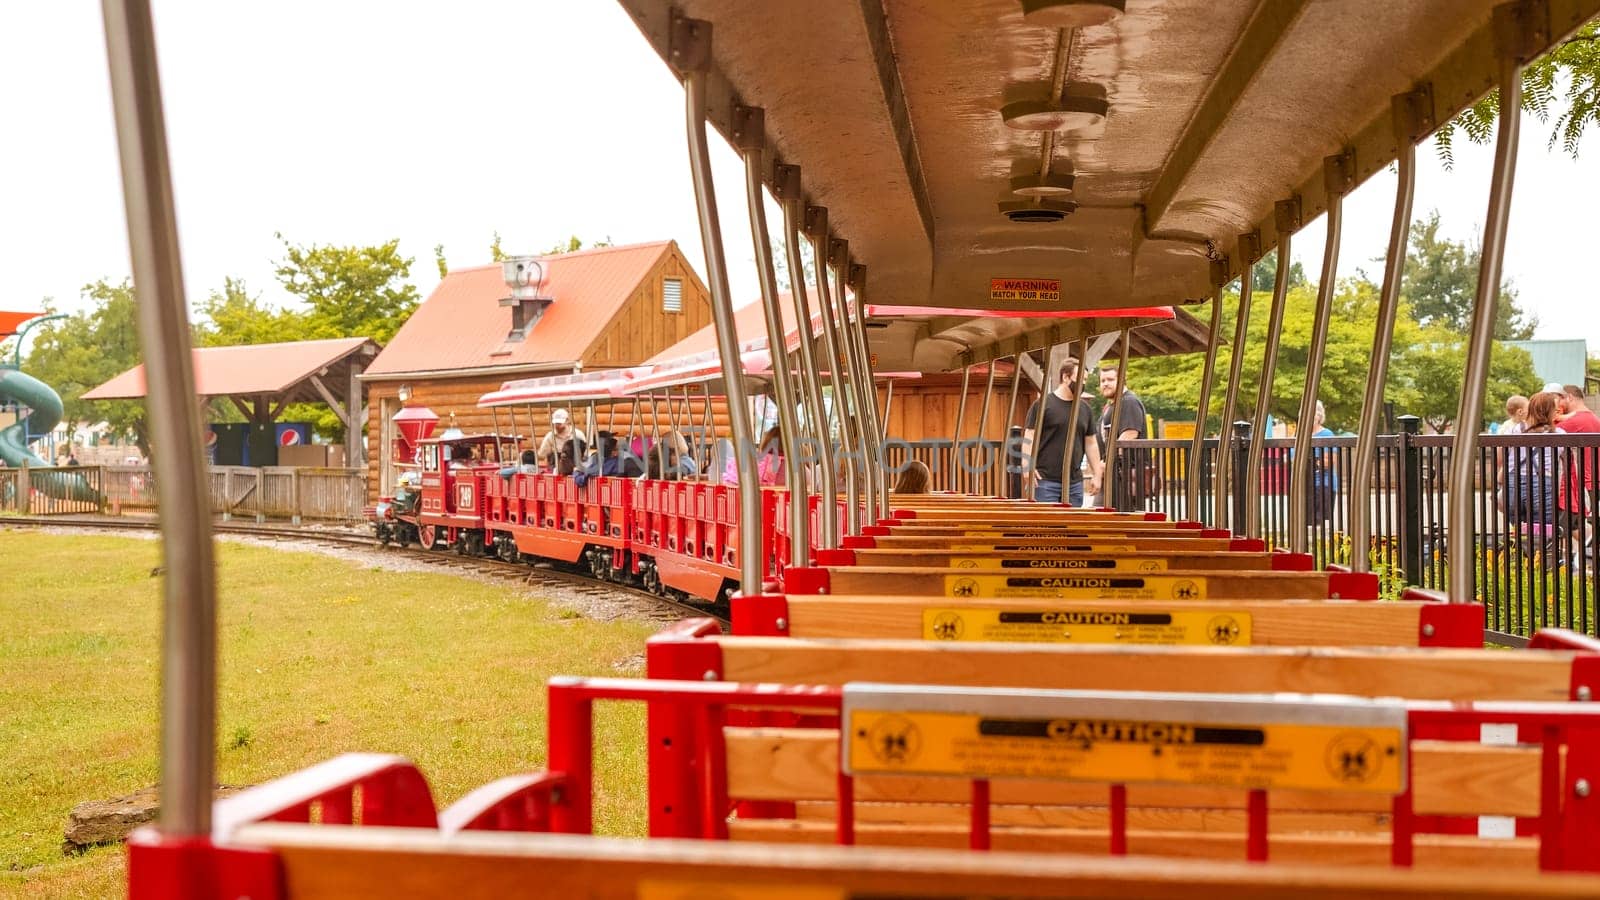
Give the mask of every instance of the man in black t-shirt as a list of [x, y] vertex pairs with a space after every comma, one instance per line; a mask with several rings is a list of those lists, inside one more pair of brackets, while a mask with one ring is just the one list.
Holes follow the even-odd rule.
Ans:
[[[1062, 470], [1074, 391], [1078, 389], [1078, 360], [1069, 357], [1060, 367], [1058, 388], [1046, 396], [1045, 418], [1036, 469], [1031, 480], [1033, 499], [1044, 502], [1062, 502]], [[1072, 507], [1082, 506], [1084, 494], [1082, 467], [1085, 454], [1089, 457], [1091, 475], [1090, 494], [1098, 491], [1097, 479], [1101, 466], [1099, 448], [1094, 439], [1093, 420], [1089, 402], [1080, 405], [1073, 458], [1068, 464], [1067, 501]], [[1038, 402], [1029, 407], [1024, 425], [1023, 459], [1033, 459], [1035, 429], [1038, 424]]]
[[[1116, 496], [1118, 510], [1127, 511], [1143, 510], [1145, 503], [1145, 473], [1150, 464], [1149, 451], [1139, 449], [1118, 453], [1116, 476], [1119, 489], [1114, 491], [1112, 485], [1105, 485], [1108, 493]], [[1119, 445], [1126, 440], [1143, 439], [1147, 436], [1145, 407], [1135, 393], [1123, 386], [1117, 438]], [[1118, 370], [1116, 366], [1102, 367], [1100, 374], [1100, 392], [1105, 401], [1099, 421], [1099, 441], [1103, 451], [1110, 434], [1110, 422], [1119, 387]], [[1099, 501], [1102, 506], [1110, 505], [1106, 497]]]

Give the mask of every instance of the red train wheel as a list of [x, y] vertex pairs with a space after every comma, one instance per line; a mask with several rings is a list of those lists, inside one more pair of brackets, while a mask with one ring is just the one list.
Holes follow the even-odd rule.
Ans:
[[418, 526], [419, 542], [423, 549], [431, 550], [435, 548], [438, 535], [436, 526], [429, 524], [422, 524]]

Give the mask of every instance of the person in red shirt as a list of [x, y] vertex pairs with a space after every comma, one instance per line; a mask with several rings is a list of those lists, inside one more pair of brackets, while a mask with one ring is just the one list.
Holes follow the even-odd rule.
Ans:
[[[1600, 461], [1594, 447], [1584, 447], [1575, 452], [1559, 505], [1568, 519], [1567, 524], [1574, 534], [1583, 534], [1586, 513], [1592, 511], [1597, 465]], [[1559, 422], [1560, 430], [1567, 433], [1600, 433], [1600, 418], [1588, 408], [1583, 389], [1577, 385], [1565, 385], [1561, 399], [1562, 410], [1565, 415]]]

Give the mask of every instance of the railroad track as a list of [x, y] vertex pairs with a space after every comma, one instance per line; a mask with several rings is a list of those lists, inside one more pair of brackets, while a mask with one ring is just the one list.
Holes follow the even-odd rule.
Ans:
[[[652, 607], [663, 619], [688, 615], [715, 618], [726, 627], [729, 623], [726, 611], [716, 607], [677, 600], [625, 585], [599, 581], [589, 575], [568, 571], [545, 564], [534, 565], [504, 561], [496, 558], [462, 556], [448, 550], [424, 550], [420, 548], [379, 545], [372, 537], [352, 532], [330, 531], [234, 522], [213, 522], [213, 532], [285, 543], [305, 542], [362, 549], [382, 553], [403, 554], [406, 558], [445, 571], [468, 572], [516, 582], [529, 587], [559, 586], [589, 597], [627, 596]], [[0, 517], [0, 527], [53, 528], [74, 528], [104, 531], [159, 531], [159, 522], [154, 520], [65, 517]]]

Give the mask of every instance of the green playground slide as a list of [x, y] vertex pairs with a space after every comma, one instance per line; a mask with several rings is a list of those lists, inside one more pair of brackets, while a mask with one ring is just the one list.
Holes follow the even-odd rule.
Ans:
[[[0, 368], [0, 401], [14, 401], [29, 408], [31, 412], [0, 432], [0, 458], [7, 466], [49, 468], [53, 464], [33, 454], [29, 448], [28, 434], [47, 434], [61, 421], [64, 406], [58, 394], [48, 384], [14, 369]], [[97, 493], [82, 475], [74, 472], [48, 471], [30, 474], [32, 488], [54, 498], [94, 502], [99, 499]]]

